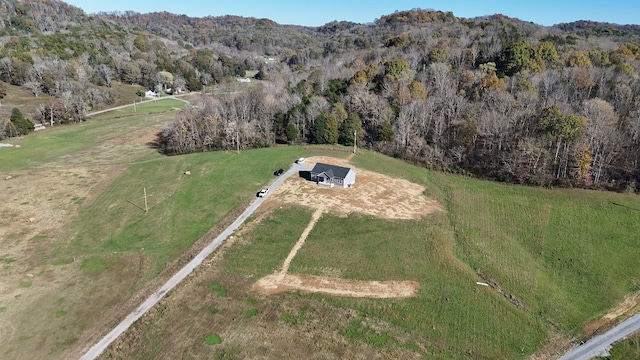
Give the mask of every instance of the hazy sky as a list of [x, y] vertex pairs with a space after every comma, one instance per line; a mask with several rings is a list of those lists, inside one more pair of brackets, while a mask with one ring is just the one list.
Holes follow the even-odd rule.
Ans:
[[543, 25], [548, 25], [579, 20], [589, 20], [625, 24], [640, 24], [640, 0], [634, 0], [435, 0], [324, 0], [320, 1], [298, 0], [111, 0], [67, 0], [66, 2], [83, 9], [87, 13], [105, 12], [130, 10], [141, 13], [163, 11], [195, 17], [233, 15], [270, 19], [278, 23], [311, 26], [319, 26], [335, 20], [344, 20], [360, 23], [369, 23], [380, 17], [394, 12], [416, 8], [452, 11], [455, 16], [468, 18], [498, 13]]

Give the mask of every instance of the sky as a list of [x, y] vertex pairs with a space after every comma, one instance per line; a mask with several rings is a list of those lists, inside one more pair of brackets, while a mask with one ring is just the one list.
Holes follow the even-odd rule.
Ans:
[[309, 0], [121, 0], [63, 0], [67, 3], [80, 8], [89, 13], [118, 11], [122, 12], [130, 10], [140, 13], [162, 11], [196, 17], [232, 15], [269, 19], [281, 24], [312, 26], [320, 26], [332, 21], [349, 21], [357, 23], [371, 23], [376, 19], [394, 12], [418, 8], [453, 12], [454, 16], [468, 18], [495, 14], [497, 13], [546, 26], [579, 20], [588, 20], [621, 24], [640, 24], [640, 1], [635, 0], [463, 0]]

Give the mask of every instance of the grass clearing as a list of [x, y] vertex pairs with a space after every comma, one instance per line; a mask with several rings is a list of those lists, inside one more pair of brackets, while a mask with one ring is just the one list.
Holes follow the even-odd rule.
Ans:
[[224, 288], [218, 284], [214, 284], [216, 283], [209, 285], [209, 289], [213, 292], [217, 294], [217, 296], [222, 297], [228, 296], [226, 290], [222, 289]]
[[640, 359], [640, 334], [635, 334], [628, 338], [620, 341], [614, 344], [611, 348], [609, 356], [602, 358], [608, 360], [619, 360], [636, 359]]
[[206, 334], [204, 338], [205, 342], [209, 345], [214, 345], [219, 344], [223, 341], [222, 340], [219, 335], [215, 334]]
[[[253, 282], [278, 270], [312, 217], [313, 210], [297, 206], [282, 206], [234, 234], [234, 241], [222, 258], [194, 275], [195, 280], [176, 290], [133, 330], [132, 342], [123, 344], [121, 356], [132, 358], [154, 358], [166, 353], [177, 358], [212, 356], [204, 334], [216, 334], [225, 341], [217, 346], [214, 356], [283, 358], [315, 354], [319, 357], [446, 358], [525, 358], [546, 343], [549, 330], [580, 338], [582, 324], [599, 317], [640, 285], [640, 264], [637, 260], [640, 200], [637, 196], [574, 190], [552, 190], [510, 186], [432, 172], [363, 149], [351, 162], [358, 167], [405, 179], [426, 186], [425, 194], [443, 204], [446, 210], [417, 220], [384, 220], [356, 213], [344, 218], [324, 213], [291, 264], [290, 272], [362, 280], [416, 280], [422, 285], [416, 297], [404, 299], [354, 299], [312, 294], [285, 293], [266, 297], [251, 292]], [[149, 135], [171, 119], [179, 101], [166, 100], [95, 117], [83, 124], [56, 127], [21, 139], [21, 148], [0, 151], [0, 171], [15, 175], [14, 182], [3, 182], [5, 193], [27, 185], [32, 175], [81, 188], [95, 185], [97, 175], [108, 170], [113, 174], [96, 193], [47, 193], [46, 204], [55, 204], [60, 218], [69, 220], [61, 231], [52, 230], [44, 217], [35, 217], [32, 224], [19, 208], [44, 208], [38, 197], [18, 198], [9, 209], [21, 227], [4, 230], [12, 246], [24, 246], [29, 251], [0, 253], [4, 267], [0, 271], [13, 289], [0, 302], [6, 304], [3, 316], [19, 326], [0, 352], [0, 357], [22, 359], [37, 357], [63, 358], [66, 349], [83, 347], [84, 336], [158, 274], [218, 222], [252, 200], [256, 191], [273, 180], [273, 171], [301, 156], [324, 155], [346, 158], [351, 149], [341, 147], [284, 147], [166, 157], [148, 147]], [[475, 285], [488, 278], [504, 291]], [[144, 212], [143, 188], [147, 191], [149, 213]], [[24, 273], [39, 274], [33, 281], [25, 282]], [[64, 307], [52, 300], [64, 297]]]

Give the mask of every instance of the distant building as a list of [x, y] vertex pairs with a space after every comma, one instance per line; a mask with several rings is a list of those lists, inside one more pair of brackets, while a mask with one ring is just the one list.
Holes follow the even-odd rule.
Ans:
[[249, 83], [251, 80], [249, 78], [243, 77], [236, 77], [236, 80], [239, 82], [244, 82]]
[[354, 185], [356, 178], [355, 170], [345, 167], [322, 163], [316, 163], [316, 164], [310, 173], [310, 180], [316, 182], [317, 184], [329, 186], [338, 186], [344, 188], [348, 188]]

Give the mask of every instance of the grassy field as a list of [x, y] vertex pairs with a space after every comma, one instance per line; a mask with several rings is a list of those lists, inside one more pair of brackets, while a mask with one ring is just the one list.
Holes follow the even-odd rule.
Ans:
[[[315, 358], [353, 358], [357, 356], [385, 358], [524, 359], [546, 345], [551, 334], [582, 338], [582, 324], [599, 318], [631, 292], [637, 291], [637, 229], [640, 204], [638, 196], [575, 190], [551, 190], [511, 186], [430, 172], [366, 151], [352, 160], [357, 166], [405, 178], [426, 186], [426, 193], [444, 203], [448, 211], [415, 221], [390, 221], [355, 214], [345, 218], [324, 214], [291, 264], [290, 272], [362, 280], [417, 280], [422, 285], [417, 297], [399, 300], [339, 298], [316, 294], [281, 294], [264, 297], [253, 292], [250, 287], [259, 278], [277, 271], [311, 217], [311, 209], [292, 207], [280, 208], [241, 235], [220, 261], [196, 276], [192, 283], [175, 292], [159, 311], [137, 326], [123, 351], [110, 353], [150, 359], [162, 353], [207, 357], [214, 351], [213, 358], [297, 358], [314, 354]], [[307, 153], [346, 157], [346, 153], [334, 148], [310, 148]], [[213, 332], [222, 342], [212, 347], [203, 338]], [[491, 281], [503, 291], [476, 285], [477, 281]]]
[[640, 359], [640, 334], [636, 334], [626, 339], [621, 341], [615, 344], [610, 351], [610, 355], [604, 359], [609, 360], [615, 360], [636, 359]]
[[[5, 217], [4, 221], [18, 229], [7, 234], [4, 249], [0, 257], [7, 265], [2, 269], [8, 295], [0, 301], [11, 337], [2, 346], [1, 358], [48, 358], [58, 355], [81, 340], [82, 333], [103, 319], [108, 310], [130, 298], [147, 282], [180, 256], [205, 233], [242, 204], [252, 199], [258, 189], [272, 179], [274, 169], [285, 166], [299, 156], [300, 148], [291, 147], [270, 151], [256, 151], [206, 153], [167, 158], [148, 145], [158, 131], [173, 118], [174, 109], [184, 106], [184, 101], [164, 100], [139, 106], [136, 112], [129, 108], [97, 116], [82, 124], [56, 127], [13, 141], [22, 146], [18, 149], [5, 149], [0, 154], [0, 172], [13, 176], [12, 181], [2, 183], [7, 193], [26, 194], [30, 200], [7, 199], [8, 206], [15, 206], [18, 214], [25, 207], [32, 207], [32, 212], [41, 211], [34, 219], [42, 228]], [[143, 188], [147, 191], [149, 213], [144, 212]], [[24, 291], [24, 273], [30, 274], [30, 289]], [[57, 194], [49, 184], [57, 184], [65, 190]], [[56, 323], [46, 321], [50, 314], [55, 314]]]
[[[583, 324], [600, 318], [628, 294], [640, 290], [640, 263], [637, 259], [640, 198], [632, 195], [565, 189], [550, 190], [505, 185], [432, 172], [362, 149], [351, 162], [358, 167], [398, 177], [426, 186], [425, 194], [443, 204], [447, 211], [416, 220], [386, 220], [355, 214], [345, 218], [324, 214], [291, 264], [290, 272], [362, 280], [415, 280], [421, 287], [416, 297], [405, 299], [358, 299], [292, 293], [264, 296], [250, 290], [256, 280], [277, 271], [311, 218], [312, 209], [283, 205], [240, 231], [222, 256], [207, 263], [141, 321], [106, 355], [118, 358], [309, 358], [345, 358], [522, 359], [545, 346], [553, 332], [581, 339]], [[94, 189], [83, 195], [61, 194], [48, 203], [61, 203], [59, 211], [66, 216], [60, 230], [26, 228], [8, 233], [4, 243], [21, 250], [0, 252], [0, 276], [10, 277], [0, 302], [1, 358], [66, 358], [96, 339], [96, 333], [116, 322], [120, 310], [140, 302], [135, 297], [190, 249], [207, 231], [253, 199], [257, 190], [272, 181], [274, 170], [301, 156], [324, 155], [345, 158], [351, 149], [336, 147], [282, 147], [236, 152], [216, 152], [166, 157], [147, 145], [183, 102], [165, 100], [98, 116], [82, 124], [55, 128], [20, 139], [20, 151], [0, 151], [0, 173], [14, 175], [27, 188], [31, 178], [59, 173], [65, 176], [51, 179]], [[109, 173], [97, 186], [90, 176]], [[30, 206], [24, 201], [7, 200], [13, 207]], [[495, 288], [476, 285], [476, 281], [495, 283]], [[143, 188], [146, 192], [149, 212], [144, 212]], [[15, 185], [5, 185], [4, 191], [16, 191]]]

